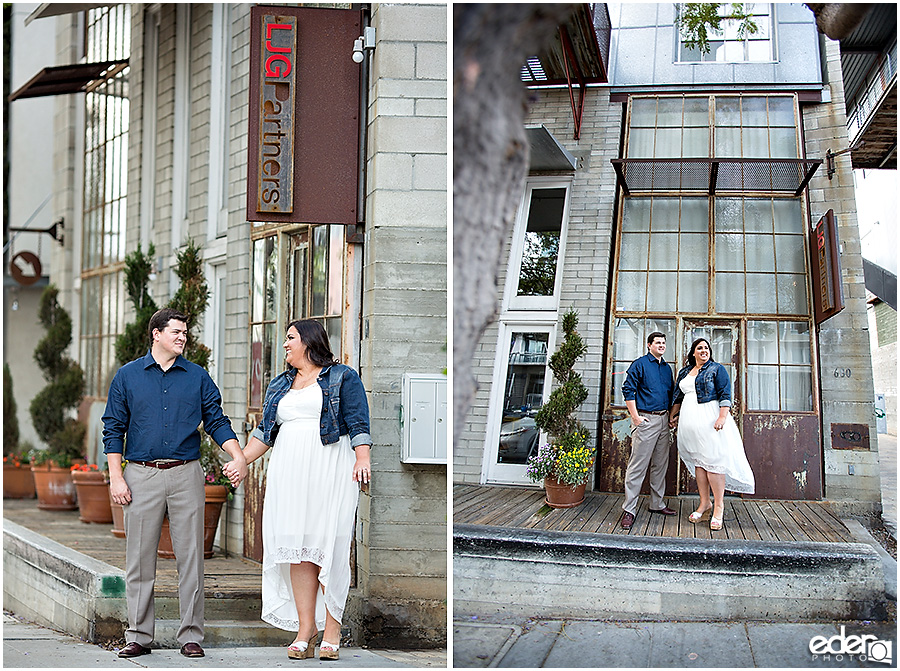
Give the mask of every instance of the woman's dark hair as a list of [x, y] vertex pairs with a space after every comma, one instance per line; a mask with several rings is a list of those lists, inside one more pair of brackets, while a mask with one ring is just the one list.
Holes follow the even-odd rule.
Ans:
[[302, 342], [306, 345], [308, 357], [313, 364], [323, 367], [337, 363], [331, 350], [329, 341], [326, 331], [320, 322], [310, 319], [294, 321], [290, 323], [287, 330], [293, 327], [299, 335]]
[[694, 353], [699, 343], [704, 342], [706, 343], [710, 351], [710, 357], [709, 361], [714, 361], [712, 354], [712, 348], [710, 343], [706, 338], [702, 338], [702, 337], [695, 340], [692, 344], [689, 352], [686, 359], [686, 365], [690, 365], [692, 367], [696, 366], [696, 361]]
[[168, 325], [170, 320], [183, 321], [186, 325], [188, 322], [188, 317], [177, 310], [173, 308], [162, 308], [151, 316], [148, 327], [150, 342], [153, 343], [153, 331], [156, 330], [164, 331]]

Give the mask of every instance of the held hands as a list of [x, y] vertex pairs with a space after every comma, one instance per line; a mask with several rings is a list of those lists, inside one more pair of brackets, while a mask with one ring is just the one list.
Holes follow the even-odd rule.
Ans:
[[725, 422], [725, 418], [720, 417], [715, 421], [714, 426], [715, 431], [719, 431], [723, 429]]
[[228, 462], [223, 466], [222, 471], [229, 479], [233, 487], [237, 488], [248, 475], [248, 466], [244, 456], [240, 457]]

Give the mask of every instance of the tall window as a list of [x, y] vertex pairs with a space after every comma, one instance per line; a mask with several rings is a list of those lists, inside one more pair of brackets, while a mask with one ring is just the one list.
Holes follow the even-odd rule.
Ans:
[[[735, 19], [723, 18], [720, 31], [709, 31], [709, 52], [704, 54], [699, 48], [688, 48], [682, 35], [679, 32], [679, 62], [689, 63], [694, 62], [765, 62], [774, 60], [772, 32], [774, 23], [772, 19], [773, 5], [765, 3], [744, 3], [745, 11], [752, 15], [752, 21], [757, 27], [757, 32], [743, 36], [739, 34], [741, 22]], [[729, 17], [733, 3], [719, 3], [718, 8], [719, 16]]]
[[518, 215], [510, 262], [510, 277], [506, 294], [508, 307], [512, 309], [557, 309], [561, 275], [561, 261], [564, 257], [564, 249], [568, 201], [568, 183], [557, 180], [535, 180], [527, 186], [523, 204]]
[[[125, 244], [129, 111], [128, 86], [128, 67], [114, 78], [86, 94], [84, 180], [81, 275], [81, 361], [85, 371], [87, 396], [105, 397], [115, 368], [114, 343], [124, 324], [124, 303], [122, 274]], [[130, 47], [130, 5], [123, 5], [87, 10], [86, 48], [88, 62], [128, 59]]]

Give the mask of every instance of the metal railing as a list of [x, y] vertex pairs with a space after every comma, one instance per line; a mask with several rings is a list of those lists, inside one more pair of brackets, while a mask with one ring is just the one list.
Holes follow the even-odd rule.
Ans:
[[857, 101], [855, 106], [847, 121], [848, 135], [850, 139], [850, 146], [854, 146], [860, 134], [867, 124], [871, 116], [878, 107], [896, 80], [897, 66], [897, 44], [895, 40], [893, 44], [882, 56], [880, 63], [869, 75], [865, 91]]

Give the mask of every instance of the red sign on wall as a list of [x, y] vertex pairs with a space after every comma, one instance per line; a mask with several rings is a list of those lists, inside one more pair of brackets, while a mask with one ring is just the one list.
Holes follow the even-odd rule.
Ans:
[[362, 32], [360, 10], [261, 5], [251, 7], [249, 121], [246, 217], [248, 221], [319, 224], [356, 224], [359, 168], [360, 65], [352, 60], [354, 42]]
[[844, 306], [841, 277], [840, 254], [834, 210], [829, 209], [817, 223], [810, 233], [811, 268], [815, 322], [819, 324], [843, 310]]

